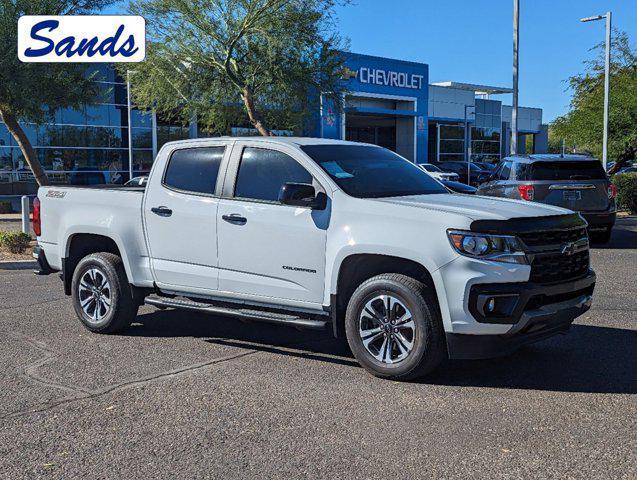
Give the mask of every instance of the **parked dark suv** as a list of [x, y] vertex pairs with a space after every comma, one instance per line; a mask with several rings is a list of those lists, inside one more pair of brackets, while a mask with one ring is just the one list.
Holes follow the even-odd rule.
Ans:
[[507, 157], [502, 160], [487, 181], [479, 186], [477, 194], [491, 196], [511, 198], [546, 203], [566, 208], [581, 213], [588, 223], [591, 242], [606, 243], [610, 238], [612, 228], [615, 222], [616, 212], [615, 197], [617, 192], [609, 179], [600, 161], [590, 157], [578, 155], [566, 155], [534, 154]]
[[[458, 181], [462, 183], [469, 184], [467, 176], [467, 162], [455, 161], [446, 161], [436, 164], [442, 171], [447, 172], [456, 173], [459, 177]], [[489, 178], [490, 172], [486, 170], [474, 163], [471, 163], [471, 167], [470, 174], [471, 172], [470, 185], [476, 187]]]

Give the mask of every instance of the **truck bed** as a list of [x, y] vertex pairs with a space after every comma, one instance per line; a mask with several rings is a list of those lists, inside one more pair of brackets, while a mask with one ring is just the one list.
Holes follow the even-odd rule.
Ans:
[[52, 268], [61, 269], [63, 260], [66, 256], [75, 235], [101, 235], [114, 240], [122, 256], [130, 258], [130, 280], [145, 279], [150, 276], [148, 265], [148, 254], [143, 230], [142, 207], [145, 187], [110, 186], [53, 186], [41, 187], [38, 192], [38, 197], [41, 203], [41, 234], [38, 240], [40, 244], [48, 245], [47, 257]]

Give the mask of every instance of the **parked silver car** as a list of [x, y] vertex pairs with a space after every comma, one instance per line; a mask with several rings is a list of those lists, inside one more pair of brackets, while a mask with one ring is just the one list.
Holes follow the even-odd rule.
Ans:
[[579, 155], [566, 155], [535, 154], [531, 155], [518, 155], [504, 158], [498, 165], [487, 181], [479, 186], [477, 194], [533, 201], [560, 206], [580, 213], [589, 223], [589, 233], [592, 241], [602, 243], [609, 241], [616, 216], [616, 207], [615, 203], [616, 191], [615, 187], [610, 181], [600, 161], [591, 157]]

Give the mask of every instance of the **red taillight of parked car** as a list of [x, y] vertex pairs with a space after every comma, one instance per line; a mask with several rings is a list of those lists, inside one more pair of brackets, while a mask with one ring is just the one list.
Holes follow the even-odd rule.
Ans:
[[609, 200], [611, 199], [615, 199], [617, 195], [617, 189], [615, 185], [611, 183], [608, 188], [608, 196]]
[[39, 199], [36, 197], [33, 202], [32, 223], [32, 227], [36, 236], [41, 236], [41, 205]]
[[533, 185], [519, 185], [518, 188], [520, 195], [523, 200], [532, 201], [534, 200], [534, 189]]

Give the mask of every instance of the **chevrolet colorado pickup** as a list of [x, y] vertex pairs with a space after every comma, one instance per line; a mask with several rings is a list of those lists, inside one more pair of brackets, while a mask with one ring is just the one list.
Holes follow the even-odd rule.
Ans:
[[590, 268], [586, 222], [577, 214], [559, 207], [521, 201], [451, 193], [428, 174], [404, 158], [378, 146], [324, 139], [263, 137], [201, 139], [168, 143], [160, 150], [145, 187], [94, 188], [53, 186], [40, 188], [33, 215], [38, 244], [34, 252], [41, 275], [58, 271], [80, 321], [92, 332], [111, 333], [124, 329], [133, 321], [141, 304], [242, 318], [312, 329], [330, 328], [337, 337], [345, 336], [358, 362], [375, 376], [410, 380], [432, 371], [444, 358], [485, 358], [509, 353], [520, 346], [566, 331], [575, 318], [590, 308], [596, 275]]

